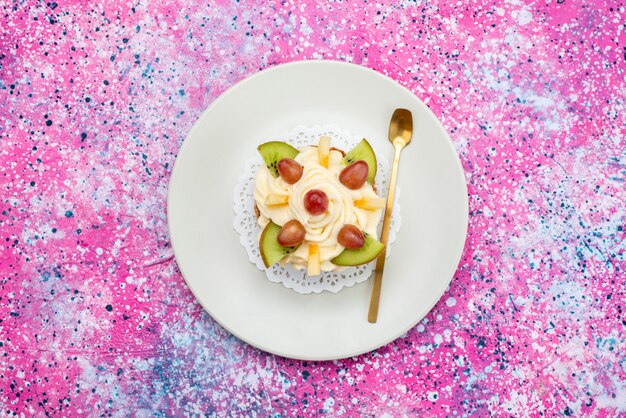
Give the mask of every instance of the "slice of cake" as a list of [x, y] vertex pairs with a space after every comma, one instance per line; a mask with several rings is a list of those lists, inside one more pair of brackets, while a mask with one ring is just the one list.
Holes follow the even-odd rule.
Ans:
[[308, 146], [297, 149], [286, 143], [278, 141], [267, 142], [257, 147], [265, 163], [257, 171], [254, 195], [259, 224], [262, 229], [260, 240], [260, 252], [266, 268], [276, 263], [289, 264], [312, 275], [343, 270], [348, 267], [367, 263], [375, 259], [385, 247], [376, 238], [376, 232], [386, 201], [377, 195], [375, 187], [376, 157], [369, 143], [364, 139], [347, 154], [331, 146], [329, 137], [321, 136], [317, 146]]

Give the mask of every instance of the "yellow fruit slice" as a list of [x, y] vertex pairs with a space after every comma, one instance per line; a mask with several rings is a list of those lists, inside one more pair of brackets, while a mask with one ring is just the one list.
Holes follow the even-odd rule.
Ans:
[[318, 155], [320, 163], [323, 167], [328, 168], [329, 161], [330, 147], [330, 138], [327, 136], [321, 136], [319, 141], [318, 148]]
[[309, 247], [308, 270], [308, 275], [317, 275], [321, 274], [321, 267], [319, 247], [317, 244], [310, 244]]
[[288, 195], [284, 195], [268, 194], [265, 200], [265, 204], [268, 206], [273, 206], [284, 205], [288, 203], [289, 201], [289, 197]]
[[375, 210], [384, 208], [386, 203], [384, 198], [361, 198], [363, 199], [354, 200], [355, 207], [360, 208], [366, 210]]

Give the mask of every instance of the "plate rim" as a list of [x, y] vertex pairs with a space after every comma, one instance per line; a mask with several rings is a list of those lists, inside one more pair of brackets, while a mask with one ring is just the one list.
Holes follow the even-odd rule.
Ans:
[[[215, 321], [228, 332], [247, 344], [268, 354], [301, 361], [329, 361], [350, 358], [365, 354], [383, 347], [399, 338], [419, 323], [433, 308], [442, 298], [454, 277], [454, 273], [458, 270], [467, 240], [469, 225], [469, 204], [467, 182], [460, 157], [448, 133], [430, 107], [413, 92], [399, 82], [384, 74], [366, 66], [337, 60], [319, 59], [321, 60], [300, 60], [277, 64], [271, 67], [260, 70], [243, 78], [222, 92], [198, 117], [187, 133], [177, 153], [170, 177], [168, 187], [166, 212], [169, 238], [176, 264], [185, 282], [195, 299], [210, 316]], [[189, 142], [188, 140], [200, 126], [202, 121], [211, 110], [222, 102], [226, 96], [242, 86], [260, 76], [289, 67], [309, 65], [331, 65], [348, 67], [354, 70], [367, 72], [399, 87], [409, 94], [423, 106], [435, 123], [438, 129], [445, 135], [447, 147], [453, 152], [457, 175], [462, 180], [463, 192], [463, 239], [457, 244], [454, 267], [442, 291], [438, 293], [430, 304], [421, 309], [417, 321], [410, 321], [409, 325], [380, 342], [375, 342], [350, 353], [345, 353], [340, 356], [295, 356], [276, 349], [271, 349], [248, 339], [224, 324], [205, 304], [198, 296], [186, 276], [183, 266], [179, 263], [173, 236], [172, 215], [171, 217], [173, 179], [180, 168], [180, 162], [179, 157], [184, 151]]]

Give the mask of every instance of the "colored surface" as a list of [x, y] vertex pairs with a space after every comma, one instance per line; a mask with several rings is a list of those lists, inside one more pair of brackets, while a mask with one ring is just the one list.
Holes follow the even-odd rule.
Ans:
[[[0, 1], [0, 379], [0, 416], [39, 416], [178, 416], [198, 414], [256, 416], [327, 415], [456, 416], [618, 416], [626, 414], [625, 181], [626, 172], [624, 88], [626, 45], [624, 3], [599, 0], [594, 3], [566, 0], [451, 3], [447, 2], [231, 2], [106, 2], [106, 6], [79, 2], [12, 2]], [[230, 85], [263, 68], [300, 59], [334, 59], [362, 64], [390, 76], [422, 98], [442, 121], [460, 154], [470, 193], [469, 235], [462, 260], [448, 291], [429, 315], [406, 335], [375, 352], [343, 361], [316, 363], [295, 361], [264, 354], [232, 337], [203, 311], [184, 284], [169, 245], [165, 211], [168, 181], [179, 146], [199, 114]]]

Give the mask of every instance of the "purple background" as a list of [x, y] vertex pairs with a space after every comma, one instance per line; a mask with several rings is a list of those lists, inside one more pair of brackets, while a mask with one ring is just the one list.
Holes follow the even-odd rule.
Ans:
[[[591, 3], [568, 0], [473, 2], [341, 2], [328, 4], [281, 2], [138, 2], [108, 1], [106, 7], [78, 1], [46, 2], [0, 0], [0, 375], [0, 415], [178, 416], [199, 414], [258, 416], [318, 415], [347, 416], [452, 416], [496, 414], [502, 416], [618, 416], [626, 414], [625, 186], [626, 164], [624, 85], [626, 65], [625, 4], [601, 0]], [[177, 269], [169, 243], [166, 221], [166, 194], [173, 163], [185, 135], [201, 112], [228, 87], [262, 68], [301, 59], [334, 59], [360, 64], [388, 75], [426, 101], [449, 133], [464, 165], [470, 196], [469, 234], [462, 260], [448, 291], [427, 317], [403, 337], [373, 353], [337, 362], [301, 362], [268, 355], [237, 340], [213, 321], [194, 300]]]

